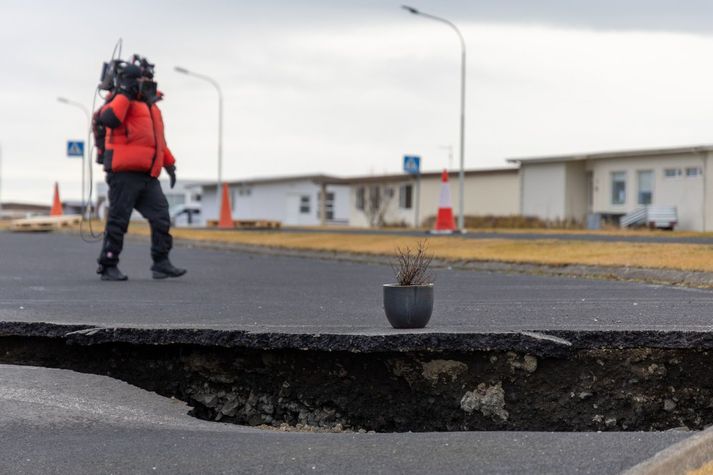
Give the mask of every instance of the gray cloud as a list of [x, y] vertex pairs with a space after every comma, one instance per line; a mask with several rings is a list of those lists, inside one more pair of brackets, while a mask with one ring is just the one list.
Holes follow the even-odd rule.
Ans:
[[[444, 166], [445, 154], [437, 145], [457, 143], [458, 53], [454, 36], [443, 27], [400, 11], [398, 1], [265, 0], [258, 2], [228, 0], [125, 2], [108, 10], [89, 0], [31, 2], [3, 0], [0, 8], [0, 136], [4, 153], [3, 198], [48, 200], [52, 182], [59, 179], [66, 197], [78, 197], [79, 164], [63, 157], [66, 138], [80, 138], [86, 125], [81, 112], [55, 102], [58, 94], [89, 104], [101, 66], [119, 36], [126, 38], [124, 56], [138, 51], [157, 63], [158, 82], [167, 95], [163, 106], [169, 142], [179, 159], [181, 177], [211, 178], [215, 175], [216, 95], [209, 85], [171, 71], [178, 64], [216, 77], [223, 84], [226, 101], [225, 134], [226, 177], [315, 172], [346, 174], [397, 170], [402, 152], [422, 153], [429, 170]], [[680, 35], [667, 32], [705, 33], [713, 6], [706, 2], [509, 0], [467, 1], [407, 0], [425, 11], [448, 17], [461, 26], [470, 47], [466, 162], [469, 167], [498, 166], [509, 156], [706, 142], [713, 105], [707, 82], [713, 68], [704, 63], [713, 41], [709, 35]], [[610, 31], [647, 31], [643, 34], [618, 34]]]
[[705, 0], [564, 0], [501, 0], [442, 2], [428, 0], [420, 3], [423, 9], [429, 9], [456, 19], [461, 18], [465, 21], [500, 22], [524, 24], [537, 24], [573, 28], [583, 28], [613, 30], [645, 30], [683, 32], [709, 33], [713, 32], [713, 2]]
[[391, 2], [380, 0], [357, 0], [349, 1], [305, 0], [294, 2], [278, 0], [266, 0], [254, 5], [226, 2], [222, 7], [226, 12], [241, 16], [249, 16], [254, 22], [291, 21], [307, 24], [326, 22], [382, 22], [395, 15], [407, 15], [397, 10], [402, 2], [433, 14], [446, 17], [457, 23], [468, 22], [526, 24], [569, 28], [620, 31], [656, 31], [685, 32], [709, 34], [713, 32], [713, 2], [706, 0], [478, 0], [406, 0]]
[[[227, 0], [207, 0], [199, 2], [189, 0], [144, 2], [139, 0], [123, 0], [120, 7], [109, 9], [99, 8], [97, 3], [87, 0], [66, 0], [62, 2], [37, 2], [35, 9], [41, 17], [44, 10], [48, 21], [59, 19], [51, 12], [64, 12], [67, 19], [92, 17], [96, 19], [93, 24], [81, 23], [86, 32], [109, 27], [102, 20], [108, 18], [117, 26], [155, 28], [158, 23], [174, 28], [178, 39], [182, 30], [200, 27], [213, 27], [218, 31], [227, 25], [237, 29], [250, 25], [276, 26], [280, 24], [293, 28], [307, 27], [311, 25], [327, 26], [348, 23], [388, 23], [396, 17], [408, 15], [399, 8], [401, 3], [407, 3], [424, 11], [446, 17], [457, 23], [467, 22], [529, 24], [581, 29], [689, 32], [710, 34], [713, 30], [713, 2], [706, 0], [397, 0], [393, 2], [382, 0], [263, 0], [259, 2]], [[21, 6], [24, 2], [9, 0], [9, 5]], [[190, 43], [180, 45], [190, 48]], [[272, 33], [279, 36], [279, 29]]]

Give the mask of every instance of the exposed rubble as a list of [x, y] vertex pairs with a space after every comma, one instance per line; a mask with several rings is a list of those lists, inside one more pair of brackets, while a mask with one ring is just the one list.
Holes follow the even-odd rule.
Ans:
[[[566, 339], [570, 345], [513, 334], [466, 335], [459, 342], [456, 335], [431, 334], [418, 341], [415, 333], [386, 342], [382, 336], [348, 351], [291, 348], [309, 341], [304, 335], [258, 336], [246, 345], [247, 334], [233, 336], [220, 333], [157, 331], [149, 334], [125, 330], [18, 325], [14, 334], [0, 332], [0, 362], [55, 367], [112, 376], [143, 388], [190, 402], [197, 418], [284, 430], [323, 431], [436, 431], [497, 430], [595, 431], [700, 429], [713, 423], [713, 354], [708, 351], [709, 335], [704, 333], [649, 332], [618, 334], [611, 332], [559, 333], [556, 338]], [[322, 335], [319, 344], [334, 348], [346, 344], [341, 335]], [[652, 342], [670, 347], [634, 346], [637, 342]], [[419, 350], [427, 342], [440, 350]], [[390, 343], [394, 350], [373, 349]]]
[[479, 411], [483, 415], [487, 417], [490, 416], [497, 417], [504, 421], [508, 420], [509, 414], [505, 409], [505, 393], [500, 382], [496, 384], [489, 386], [483, 383], [479, 384], [475, 390], [465, 393], [460, 402], [460, 406], [462, 410], [469, 414], [475, 411]]

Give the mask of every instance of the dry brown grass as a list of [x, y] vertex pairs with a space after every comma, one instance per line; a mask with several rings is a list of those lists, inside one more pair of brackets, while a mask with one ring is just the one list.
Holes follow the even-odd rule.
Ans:
[[[470, 239], [459, 237], [435, 237], [429, 238], [429, 250], [436, 259], [452, 261], [489, 261], [554, 265], [583, 264], [581, 265], [674, 269], [692, 271], [713, 271], [713, 246], [694, 244], [567, 241], [550, 239], [524, 240], [492, 239]], [[178, 228], [172, 231], [173, 235], [180, 239], [239, 244], [301, 250], [380, 255], [392, 256], [397, 246], [416, 246], [420, 238], [388, 235], [373, 235], [282, 232], [228, 231]], [[131, 233], [138, 235], [149, 236], [148, 227], [132, 224]]]
[[666, 238], [697, 237], [713, 237], [713, 232], [681, 231], [654, 230], [641, 228], [635, 229], [629, 229], [611, 228], [598, 230], [578, 229], [553, 229], [499, 228], [467, 228], [471, 232], [485, 232], [515, 234], [567, 235], [592, 235], [615, 236], [642, 236]]
[[697, 469], [688, 471], [686, 475], [713, 475], [713, 461], [707, 463], [701, 467]]
[[[482, 232], [505, 234], [537, 234], [545, 236], [550, 235], [592, 235], [615, 236], [642, 236], [664, 238], [701, 237], [713, 237], [713, 232], [681, 231], [652, 230], [648, 229], [625, 229], [613, 228], [598, 230], [576, 229], [554, 229], [532, 228], [509, 228], [503, 227], [497, 228], [480, 227], [476, 228], [468, 228], [468, 231], [473, 233]], [[346, 230], [369, 230], [374, 228], [345, 226], [330, 226], [325, 229]], [[324, 230], [325, 228], [321, 226], [308, 226], [296, 228], [292, 228], [288, 226], [287, 229], [315, 229]], [[387, 228], [382, 229], [398, 231], [413, 230], [410, 228]], [[429, 228], [422, 228], [422, 232], [426, 232]]]

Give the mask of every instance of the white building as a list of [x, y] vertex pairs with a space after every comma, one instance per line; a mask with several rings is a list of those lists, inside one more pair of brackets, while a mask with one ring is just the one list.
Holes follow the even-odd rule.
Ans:
[[[173, 189], [171, 189], [168, 177], [160, 179], [160, 183], [169, 205], [169, 211], [174, 221], [178, 221], [178, 224], [188, 224], [185, 216], [181, 212], [188, 208], [198, 211], [197, 215], [193, 216], [190, 224], [196, 225], [201, 223], [200, 212], [202, 196], [200, 187], [205, 181], [178, 179]], [[96, 183], [94, 192], [95, 196], [94, 201], [97, 205], [98, 215], [100, 219], [105, 219], [108, 205], [108, 185], [103, 181]], [[133, 211], [131, 220], [141, 220], [143, 219], [137, 211]]]
[[[354, 226], [378, 226], [382, 225], [419, 226], [427, 219], [436, 216], [438, 211], [442, 172], [430, 172], [420, 174], [420, 181], [413, 175], [402, 174], [379, 176], [366, 176], [343, 179], [338, 182], [350, 186], [349, 225]], [[483, 170], [466, 170], [464, 178], [464, 215], [469, 216], [507, 216], [519, 214], [519, 184], [517, 168], [499, 168]], [[459, 187], [458, 172], [453, 172], [448, 176], [454, 215], [459, 213]]]
[[[293, 226], [310, 226], [324, 224], [347, 224], [349, 219], [349, 187], [340, 184], [340, 179], [324, 175], [305, 175], [298, 176], [243, 180], [226, 182], [228, 186], [233, 219], [238, 220], [263, 220], [278, 221], [284, 225]], [[202, 194], [203, 216], [205, 220], [217, 220], [219, 215], [219, 197], [216, 192], [217, 184], [202, 184]], [[320, 195], [324, 192], [326, 199], [324, 206], [324, 219], [322, 221]]]
[[655, 205], [676, 207], [678, 216], [678, 229], [702, 231], [713, 231], [713, 189], [708, 190], [713, 184], [713, 146], [698, 146], [673, 148], [511, 159], [507, 161], [520, 165], [520, 198], [519, 213], [528, 216], [536, 216], [548, 220], [573, 220], [584, 223], [588, 215], [598, 215], [614, 222], [624, 215], [644, 206]]

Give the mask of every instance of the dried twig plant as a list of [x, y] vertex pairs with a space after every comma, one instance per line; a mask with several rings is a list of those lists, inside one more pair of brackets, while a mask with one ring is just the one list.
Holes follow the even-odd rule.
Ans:
[[430, 266], [433, 259], [433, 255], [427, 253], [428, 248], [428, 244], [427, 240], [417, 241], [415, 248], [407, 246], [403, 248], [399, 247], [396, 248], [396, 254], [392, 262], [392, 268], [395, 274], [398, 284], [402, 286], [412, 286], [429, 284], [433, 282], [433, 276], [430, 272]]

